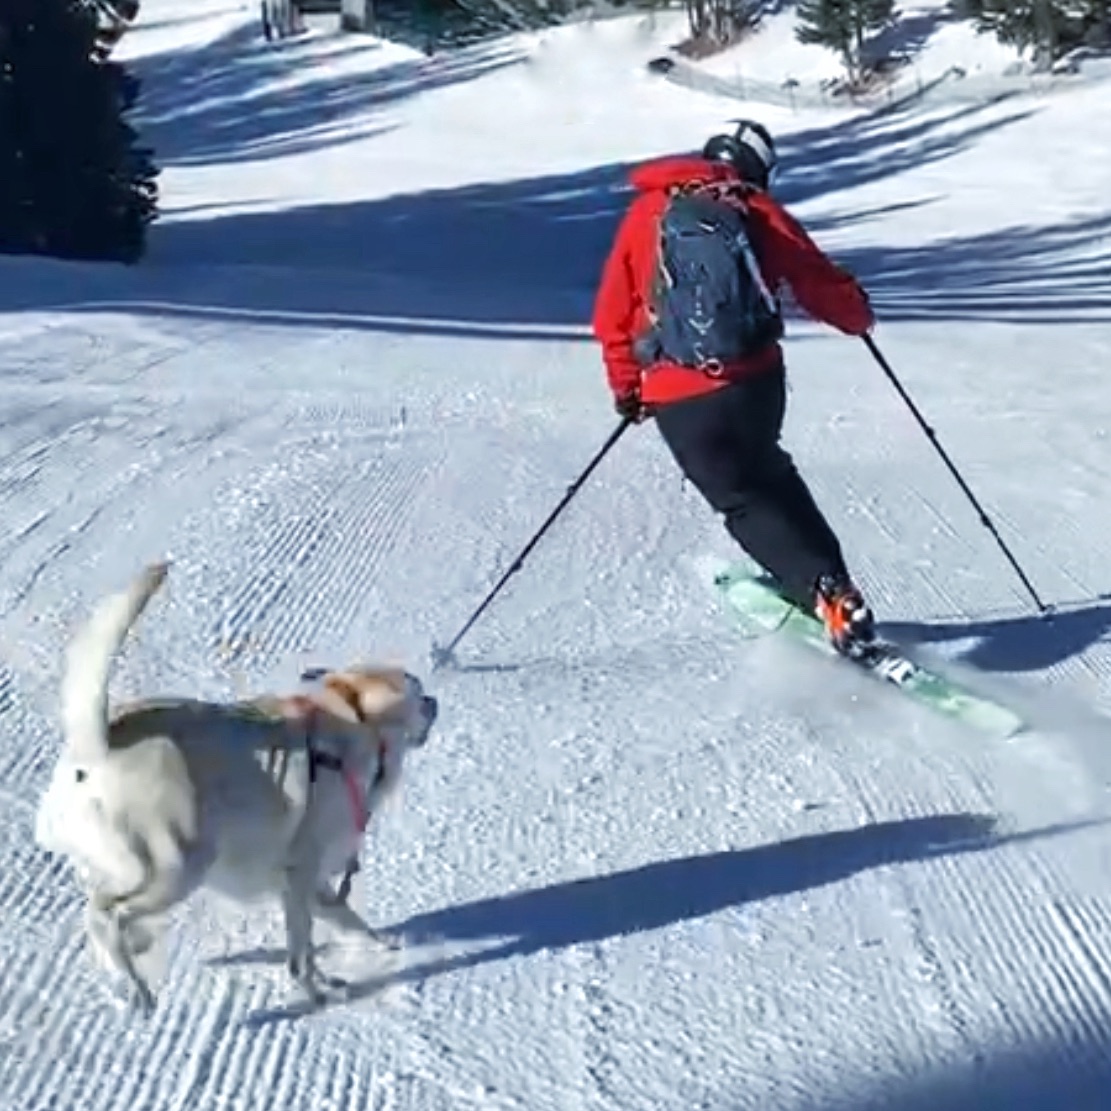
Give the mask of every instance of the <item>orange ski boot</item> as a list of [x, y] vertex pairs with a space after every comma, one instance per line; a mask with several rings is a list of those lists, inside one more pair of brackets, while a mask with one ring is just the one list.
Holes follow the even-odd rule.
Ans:
[[831, 644], [840, 653], [849, 657], [858, 657], [865, 654], [876, 638], [874, 617], [870, 608], [857, 588], [845, 577], [823, 576], [818, 582], [815, 601], [815, 612], [824, 624]]

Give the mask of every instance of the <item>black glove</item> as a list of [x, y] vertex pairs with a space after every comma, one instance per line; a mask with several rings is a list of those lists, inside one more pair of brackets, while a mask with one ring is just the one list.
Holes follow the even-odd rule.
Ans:
[[860, 336], [869, 335], [874, 328], [876, 321], [874, 309], [872, 305], [870, 297], [863, 285], [858, 282], [857, 286], [863, 300], [869, 311], [871, 318], [869, 325], [864, 331], [859, 333]]
[[632, 390], [614, 396], [614, 408], [620, 416], [634, 423], [640, 423], [646, 418], [647, 414], [637, 390]]

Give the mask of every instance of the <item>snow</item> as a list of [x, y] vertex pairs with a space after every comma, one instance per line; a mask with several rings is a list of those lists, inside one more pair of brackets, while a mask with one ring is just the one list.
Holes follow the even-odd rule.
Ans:
[[739, 43], [702, 61], [699, 68], [724, 77], [738, 77], [777, 82], [793, 76], [796, 80], [814, 82], [838, 76], [842, 70], [836, 54], [817, 45], [799, 43], [796, 36], [797, 17], [793, 11], [785, 10], [765, 17], [757, 30]]
[[[665, 17], [580, 24], [475, 48], [450, 61], [323, 32], [269, 47], [258, 40], [256, 11], [224, 1], [147, 0], [124, 45], [149, 93], [142, 133], [160, 155], [166, 216], [153, 230], [150, 260], [134, 269], [0, 258], [0, 499], [0, 770], [4, 855], [0, 876], [0, 1104], [6, 1111], [242, 1108], [533, 1111], [810, 1111], [1104, 1107], [1111, 1074], [1111, 969], [1108, 530], [1111, 319], [1111, 129], [1100, 85], [984, 103], [931, 103], [896, 113], [761, 111], [784, 147], [783, 195], [822, 243], [866, 281], [882, 321], [875, 337], [1056, 615], [1044, 621], [865, 349], [813, 324], [792, 326], [789, 440], [887, 628], [1031, 712], [1035, 728], [1006, 744], [970, 733], [778, 638], [743, 642], [691, 572], [700, 555], [732, 553], [718, 522], [681, 481], [650, 426], [620, 442], [460, 648], [463, 669], [429, 673], [430, 644], [451, 638], [615, 426], [585, 321], [629, 160], [696, 147], [737, 105], [652, 78], [643, 65], [675, 39]], [[63, 644], [92, 601], [164, 555], [175, 566], [117, 669], [116, 696], [176, 692], [221, 697], [293, 683], [301, 665], [386, 657], [421, 670], [442, 702], [442, 723], [368, 839], [368, 917], [409, 937], [400, 968], [371, 969], [351, 1004], [304, 1016], [280, 966], [280, 919], [198, 898], [178, 918], [157, 1014], [147, 1023], [116, 1009], [107, 978], [87, 961], [72, 879], [32, 844], [34, 806], [59, 747], [57, 689]], [[989, 76], [1004, 67], [989, 43], [980, 57]]]
[[[955, 65], [972, 74], [998, 75], [1021, 59], [1021, 53], [1012, 46], [1002, 44], [992, 35], [978, 33], [971, 22], [956, 18], [947, 0], [924, 0], [918, 3], [896, 3], [894, 27], [872, 35], [865, 45], [868, 51], [900, 53], [912, 61], [924, 80], [938, 75]], [[700, 68], [723, 77], [745, 77], [773, 83], [791, 77], [803, 83], [824, 81], [844, 75], [838, 54], [818, 45], [800, 43], [796, 37], [797, 16], [793, 9], [785, 8], [765, 15], [756, 31], [732, 46], [700, 62]], [[675, 23], [676, 39], [682, 37], [683, 27]]]

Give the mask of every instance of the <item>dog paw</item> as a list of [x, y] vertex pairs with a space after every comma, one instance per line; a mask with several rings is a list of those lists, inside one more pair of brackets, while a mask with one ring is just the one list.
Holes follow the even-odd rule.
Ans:
[[318, 982], [328, 997], [337, 1000], [344, 1000], [348, 998], [351, 990], [351, 984], [346, 978], [320, 973], [318, 977]]
[[401, 934], [376, 929], [368, 928], [368, 937], [373, 944], [382, 949], [393, 952], [397, 952], [404, 948], [405, 940]]
[[299, 983], [311, 1006], [319, 1008], [339, 1003], [347, 1002], [350, 998], [352, 989], [350, 982], [342, 978], [317, 972], [311, 981]]
[[130, 984], [127, 996], [127, 1006], [129, 1011], [144, 1019], [148, 1019], [153, 1015], [156, 1005], [156, 999], [152, 992], [145, 984], [139, 983]]
[[326, 975], [318, 968], [312, 960], [302, 961], [296, 958], [291, 958], [287, 965], [288, 972], [295, 983], [313, 1006], [321, 1006], [338, 999], [343, 999], [349, 988], [348, 982], [340, 978]]

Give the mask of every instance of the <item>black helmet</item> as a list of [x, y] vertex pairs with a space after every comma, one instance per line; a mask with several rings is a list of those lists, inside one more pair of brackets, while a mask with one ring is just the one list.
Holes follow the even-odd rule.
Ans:
[[724, 162], [732, 166], [743, 180], [750, 182], [762, 189], [767, 189], [773, 173], [777, 165], [777, 158], [774, 143], [769, 132], [760, 124], [753, 121], [740, 120], [734, 133], [714, 135], [705, 145], [701, 156], [707, 160]]

